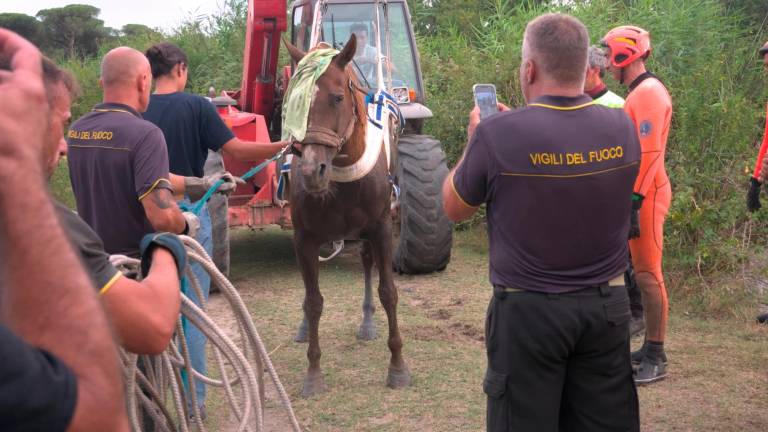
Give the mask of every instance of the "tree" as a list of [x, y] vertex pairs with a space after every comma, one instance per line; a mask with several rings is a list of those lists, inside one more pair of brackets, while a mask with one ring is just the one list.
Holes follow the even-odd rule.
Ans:
[[152, 40], [164, 37], [163, 36], [162, 33], [154, 29], [142, 24], [127, 24], [122, 27], [120, 32], [122, 36], [127, 38], [134, 39], [147, 39]]
[[71, 58], [79, 55], [84, 57], [97, 55], [100, 44], [109, 37], [108, 31], [104, 26], [103, 21], [97, 18], [100, 12], [98, 8], [88, 5], [71, 4], [61, 8], [44, 9], [38, 12], [37, 16], [40, 20], [50, 48], [54, 51], [58, 51]]
[[44, 44], [44, 38], [42, 25], [36, 18], [28, 15], [17, 13], [0, 13], [0, 27], [6, 28], [15, 32], [22, 36], [36, 45], [40, 46]]

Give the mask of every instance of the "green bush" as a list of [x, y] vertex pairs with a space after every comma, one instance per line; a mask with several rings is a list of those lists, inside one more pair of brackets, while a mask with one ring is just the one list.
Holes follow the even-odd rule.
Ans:
[[[746, 167], [751, 167], [756, 156], [755, 144], [761, 136], [768, 78], [761, 75], [762, 65], [755, 52], [766, 32], [756, 33], [743, 24], [745, 17], [733, 8], [727, 11], [721, 2], [710, 0], [691, 2], [674, 0], [559, 2], [569, 6], [547, 6], [539, 2], [481, 1], [476, 2], [483, 12], [481, 22], [471, 28], [447, 25], [443, 28], [420, 32], [418, 39], [430, 107], [436, 114], [427, 124], [427, 131], [442, 141], [451, 162], [455, 163], [465, 145], [467, 114], [472, 105], [471, 87], [474, 83], [489, 82], [496, 85], [500, 100], [518, 106], [523, 105], [518, 80], [522, 36], [526, 23], [539, 14], [550, 11], [567, 12], [581, 19], [589, 29], [592, 41], [596, 43], [613, 26], [632, 23], [649, 30], [652, 37], [653, 52], [648, 66], [667, 86], [672, 96], [674, 109], [672, 129], [667, 147], [667, 169], [671, 179], [674, 197], [666, 228], [667, 267], [683, 273], [694, 270], [706, 276], [720, 271], [733, 272], [743, 264], [750, 241], [741, 238], [750, 217], [745, 210]], [[415, 3], [415, 16], [428, 20], [431, 14], [442, 14], [440, 1], [431, 8]], [[765, 216], [757, 213], [751, 239], [765, 238]], [[607, 84], [621, 96], [626, 90], [608, 77]]]

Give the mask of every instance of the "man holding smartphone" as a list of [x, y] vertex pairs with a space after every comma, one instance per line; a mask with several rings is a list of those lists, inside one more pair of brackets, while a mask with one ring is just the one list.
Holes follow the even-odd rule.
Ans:
[[521, 87], [528, 106], [499, 113], [480, 123], [478, 107], [471, 111], [468, 132], [470, 139], [462, 159], [443, 184], [444, 210], [453, 221], [469, 218], [485, 202], [489, 240], [490, 282], [494, 286], [486, 321], [487, 369], [483, 387], [487, 397], [487, 427], [489, 431], [639, 431], [638, 401], [632, 374], [629, 347], [629, 302], [623, 276], [627, 266], [627, 241], [632, 189], [638, 170], [641, 148], [633, 125], [624, 111], [596, 105], [583, 91], [589, 38], [584, 24], [565, 14], [544, 14], [529, 23], [524, 33], [520, 73]]

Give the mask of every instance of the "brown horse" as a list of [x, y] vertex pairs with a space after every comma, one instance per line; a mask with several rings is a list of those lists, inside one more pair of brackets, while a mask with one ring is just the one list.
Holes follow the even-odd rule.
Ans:
[[[372, 317], [374, 311], [371, 282], [372, 266], [376, 265], [379, 271], [379, 296], [387, 316], [389, 333], [388, 342], [391, 356], [386, 383], [391, 388], [410, 386], [411, 376], [402, 355], [402, 343], [397, 321], [398, 294], [394, 285], [391, 260], [392, 250], [392, 223], [390, 213], [391, 186], [388, 179], [388, 169], [385, 152], [383, 148], [373, 169], [359, 180], [348, 182], [336, 182], [329, 180], [334, 167], [350, 166], [360, 158], [365, 148], [365, 133], [367, 122], [364, 98], [350, 64], [356, 50], [356, 38], [353, 34], [341, 52], [335, 56], [327, 70], [318, 78], [308, 118], [307, 133], [303, 142], [293, 144], [300, 156], [295, 158], [291, 168], [292, 182], [290, 196], [292, 220], [294, 227], [294, 246], [305, 287], [304, 320], [296, 337], [296, 341], [309, 341], [307, 354], [309, 365], [301, 394], [306, 397], [325, 391], [326, 387], [320, 367], [319, 321], [324, 305], [318, 282], [320, 245], [331, 241], [346, 239], [363, 239], [361, 255], [364, 269], [364, 283], [363, 320], [357, 335], [359, 339], [372, 339], [377, 337]], [[305, 53], [286, 42], [290, 55], [296, 63], [303, 58]]]

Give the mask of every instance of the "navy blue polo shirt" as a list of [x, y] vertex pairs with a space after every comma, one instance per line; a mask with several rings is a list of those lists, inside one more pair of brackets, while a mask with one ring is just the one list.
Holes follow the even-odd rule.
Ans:
[[182, 176], [202, 177], [208, 150], [217, 151], [226, 143], [234, 138], [234, 134], [225, 124], [211, 102], [203, 97], [183, 92], [178, 92], [167, 94], [152, 94], [148, 108], [143, 117], [159, 127], [163, 132], [167, 146], [171, 173]]
[[[56, 356], [42, 349], [29, 345], [4, 325], [0, 323], [0, 414], [0, 431], [63, 431], [68, 429], [76, 407], [78, 387], [76, 375]], [[0, 282], [0, 289], [4, 288]]]
[[109, 103], [95, 105], [93, 110], [76, 121], [70, 128], [67, 135], [70, 177], [79, 215], [98, 235], [103, 241], [105, 250], [110, 254], [122, 254], [134, 257], [139, 257], [139, 243], [144, 235], [155, 231], [147, 218], [141, 200], [157, 187], [172, 190], [169, 180], [167, 148], [161, 130], [151, 123], [143, 119], [137, 111], [126, 105]]
[[486, 202], [489, 243], [490, 279], [492, 284], [548, 293], [563, 293], [606, 282], [624, 272], [627, 266], [627, 243], [633, 186], [638, 170], [641, 151], [634, 125], [623, 110], [604, 107], [593, 103], [589, 96], [572, 97], [541, 96], [526, 107], [497, 114], [479, 124], [452, 179], [455, 190], [466, 205], [478, 206]]

